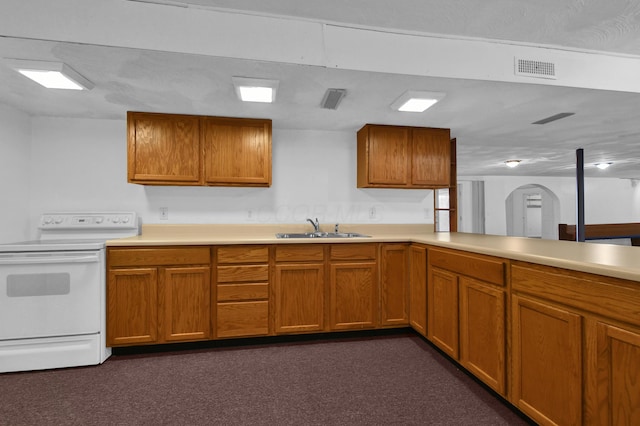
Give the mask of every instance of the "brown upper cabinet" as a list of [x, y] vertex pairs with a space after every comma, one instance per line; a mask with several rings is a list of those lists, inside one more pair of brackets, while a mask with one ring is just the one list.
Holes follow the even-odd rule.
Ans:
[[449, 187], [451, 180], [451, 146], [449, 129], [427, 128], [366, 124], [357, 134], [357, 186], [361, 188], [365, 187], [392, 188], [430, 188]]
[[136, 112], [127, 112], [128, 140], [128, 182], [149, 185], [236, 186], [260, 186], [267, 187], [271, 185], [271, 120], [235, 118]]

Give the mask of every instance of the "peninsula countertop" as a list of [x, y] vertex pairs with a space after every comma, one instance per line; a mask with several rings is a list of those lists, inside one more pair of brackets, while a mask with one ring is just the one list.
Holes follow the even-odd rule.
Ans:
[[335, 238], [279, 239], [275, 234], [281, 232], [309, 232], [309, 225], [210, 224], [194, 225], [143, 225], [141, 234], [137, 236], [106, 241], [108, 247], [131, 247], [185, 245], [273, 244], [294, 244], [390, 242], [413, 242], [489, 255], [539, 264], [640, 282], [640, 248], [611, 244], [589, 243], [465, 233], [433, 232], [433, 224], [367, 224], [341, 225], [340, 230], [344, 232], [357, 232], [371, 236], [367, 238]]

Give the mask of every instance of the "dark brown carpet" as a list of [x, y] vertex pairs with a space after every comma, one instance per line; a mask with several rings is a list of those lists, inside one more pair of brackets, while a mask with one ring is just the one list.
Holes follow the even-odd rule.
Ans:
[[0, 424], [5, 425], [487, 425], [523, 425], [527, 423], [418, 336], [408, 332], [381, 336], [328, 338], [284, 343], [232, 346], [184, 351], [113, 356], [100, 366], [4, 374], [0, 375]]

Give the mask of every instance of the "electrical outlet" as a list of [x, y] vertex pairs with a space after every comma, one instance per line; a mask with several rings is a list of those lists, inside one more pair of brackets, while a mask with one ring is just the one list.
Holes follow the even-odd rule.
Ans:
[[369, 210], [369, 219], [376, 219], [376, 215], [377, 215], [375, 207], [371, 207]]
[[162, 220], [168, 220], [168, 207], [160, 207], [159, 210], [159, 219]]

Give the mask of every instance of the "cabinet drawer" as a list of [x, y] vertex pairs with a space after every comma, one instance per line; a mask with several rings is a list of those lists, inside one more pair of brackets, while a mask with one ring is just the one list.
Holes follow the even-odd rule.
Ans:
[[210, 265], [210, 251], [209, 247], [159, 248], [108, 248], [108, 262], [110, 267], [139, 266], [187, 265], [203, 264]]
[[312, 245], [294, 245], [280, 246], [276, 247], [276, 253], [275, 257], [277, 262], [309, 261], [324, 261], [324, 245], [322, 244]]
[[246, 284], [222, 284], [217, 286], [217, 301], [232, 301], [247, 300], [268, 299], [268, 283], [248, 283]]
[[257, 301], [255, 302], [244, 302], [222, 303], [217, 303], [217, 337], [234, 337], [258, 335], [265, 335], [269, 333], [268, 320], [268, 301]]
[[269, 271], [268, 265], [245, 265], [241, 266], [217, 266], [217, 283], [230, 282], [241, 282], [264, 281], [268, 281]]
[[358, 243], [356, 244], [337, 244], [331, 246], [331, 260], [367, 260], [376, 258], [377, 246], [376, 244], [366, 244]]
[[472, 254], [466, 254], [446, 250], [432, 249], [428, 249], [428, 263], [433, 266], [463, 275], [464, 275], [501, 286], [505, 286], [506, 268], [506, 261], [501, 259], [487, 256]]
[[241, 245], [239, 246], [235, 246], [221, 247], [217, 248], [217, 254], [216, 259], [219, 264], [253, 263], [268, 263], [268, 246], [247, 246]]
[[640, 317], [637, 310], [640, 305], [640, 292], [638, 292], [637, 282], [624, 280], [546, 266], [515, 261], [511, 266], [511, 282], [513, 291], [520, 293], [527, 293], [580, 309], [640, 326]]

